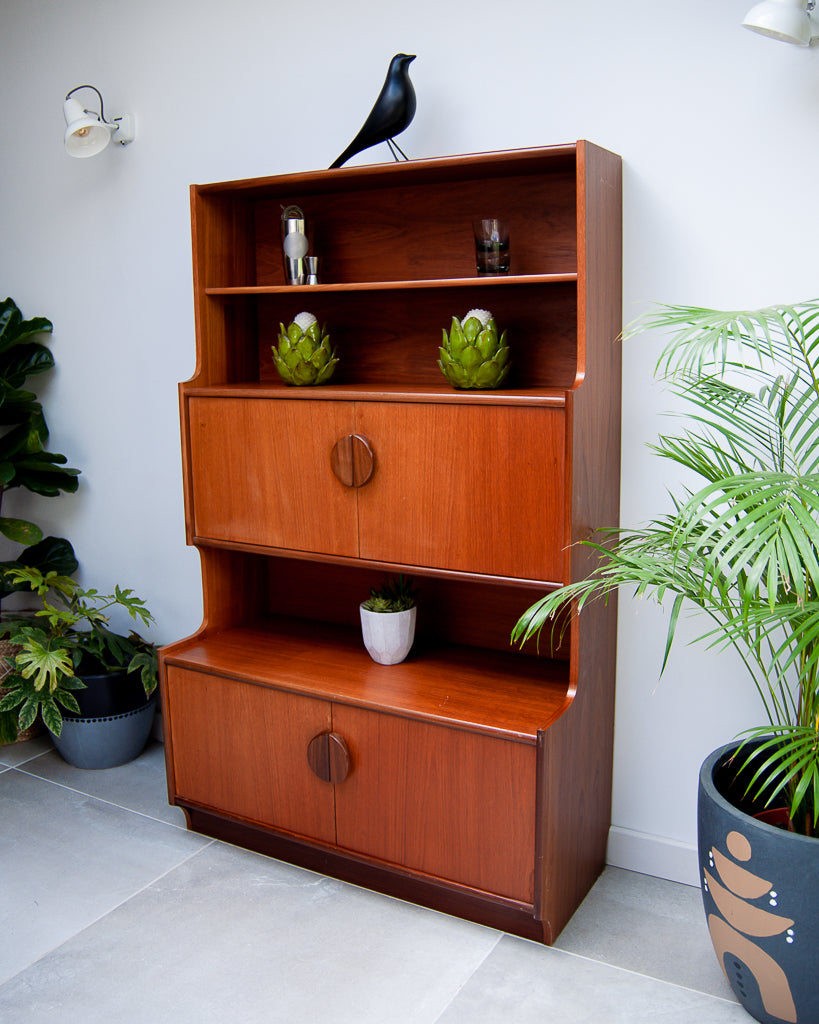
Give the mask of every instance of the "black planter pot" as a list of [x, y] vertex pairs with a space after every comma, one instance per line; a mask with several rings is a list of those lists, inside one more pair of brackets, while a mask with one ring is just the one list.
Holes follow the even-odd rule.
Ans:
[[126, 764], [138, 756], [144, 748], [152, 727], [155, 708], [155, 695], [147, 698], [139, 675], [122, 672], [99, 675], [79, 675], [87, 689], [74, 691], [81, 711], [80, 715], [64, 711], [61, 736], [51, 735], [54, 745], [64, 760], [75, 767], [87, 769], [106, 769]]
[[817, 940], [819, 933], [819, 839], [796, 835], [752, 817], [765, 803], [744, 798], [746, 783], [730, 760], [740, 744], [734, 742], [712, 753], [702, 765], [699, 782], [698, 821], [699, 855], [704, 908], [715, 951], [737, 998], [749, 1014], [764, 1024], [816, 1024], [819, 1020], [819, 987], [816, 982]]
[[73, 691], [80, 708], [80, 716], [64, 711], [64, 717], [83, 718], [106, 717], [125, 714], [138, 709], [148, 702], [139, 673], [115, 673], [87, 674], [82, 672], [77, 674], [85, 685], [86, 689]]

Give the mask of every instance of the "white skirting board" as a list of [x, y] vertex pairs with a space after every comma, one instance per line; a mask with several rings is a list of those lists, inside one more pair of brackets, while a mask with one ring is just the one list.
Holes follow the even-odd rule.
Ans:
[[610, 826], [606, 861], [610, 865], [698, 887], [700, 883], [697, 847], [677, 841], [616, 826]]

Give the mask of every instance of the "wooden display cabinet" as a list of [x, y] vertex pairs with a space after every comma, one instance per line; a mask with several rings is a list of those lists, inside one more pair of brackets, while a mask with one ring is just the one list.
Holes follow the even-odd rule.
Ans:
[[[382, 891], [544, 942], [552, 942], [602, 869], [609, 826], [615, 655], [615, 605], [590, 608], [553, 652], [510, 648], [511, 626], [538, 595], [585, 573], [589, 555], [574, 544], [596, 526], [616, 524], [619, 506], [621, 205], [620, 158], [585, 141], [573, 145], [332, 170], [191, 187], [198, 365], [191, 380], [180, 385], [187, 534], [202, 560], [204, 620], [196, 634], [161, 651], [169, 793], [196, 830]], [[436, 364], [442, 328], [474, 307], [488, 308], [509, 335], [514, 367], [499, 391], [459, 391], [448, 386]], [[385, 575], [410, 572], [419, 589], [418, 636], [411, 656], [399, 666], [378, 666], [365, 654], [358, 626], [358, 604]], [[341, 360], [331, 383], [318, 388], [284, 386], [269, 354], [279, 327], [304, 309], [327, 325]], [[283, 284], [280, 209], [301, 205], [312, 229], [312, 250], [322, 258], [321, 285], [295, 287]], [[470, 221], [483, 214], [511, 223], [512, 273], [501, 277], [477, 277]], [[373, 451], [373, 476], [360, 487], [334, 472], [333, 448], [361, 436]]]

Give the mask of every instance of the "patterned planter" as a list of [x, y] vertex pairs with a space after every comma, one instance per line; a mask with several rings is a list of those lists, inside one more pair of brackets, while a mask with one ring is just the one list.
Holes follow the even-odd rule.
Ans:
[[698, 815], [699, 854], [704, 908], [715, 952], [736, 996], [746, 1011], [763, 1024], [815, 1024], [819, 1019], [819, 987], [816, 983], [817, 939], [819, 932], [819, 839], [797, 835], [756, 819], [753, 815], [763, 809], [764, 801], [753, 802], [744, 796], [745, 780], [738, 776], [730, 758], [740, 745], [734, 742], [712, 753], [700, 769]]

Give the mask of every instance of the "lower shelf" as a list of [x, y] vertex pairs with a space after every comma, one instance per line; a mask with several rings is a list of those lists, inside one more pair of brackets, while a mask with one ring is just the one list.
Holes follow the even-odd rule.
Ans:
[[530, 905], [488, 896], [481, 893], [373, 863], [364, 859], [318, 846], [209, 812], [180, 802], [192, 830], [362, 887], [545, 944], [551, 944], [558, 936], [552, 934], [547, 922], [537, 920]]
[[163, 649], [162, 663], [299, 694], [446, 725], [535, 745], [538, 732], [547, 728], [570, 706], [568, 662], [459, 646], [424, 648], [399, 665], [384, 666], [374, 663], [364, 649], [359, 632], [350, 629], [293, 619], [277, 618], [258, 627], [241, 627], [190, 639]]

